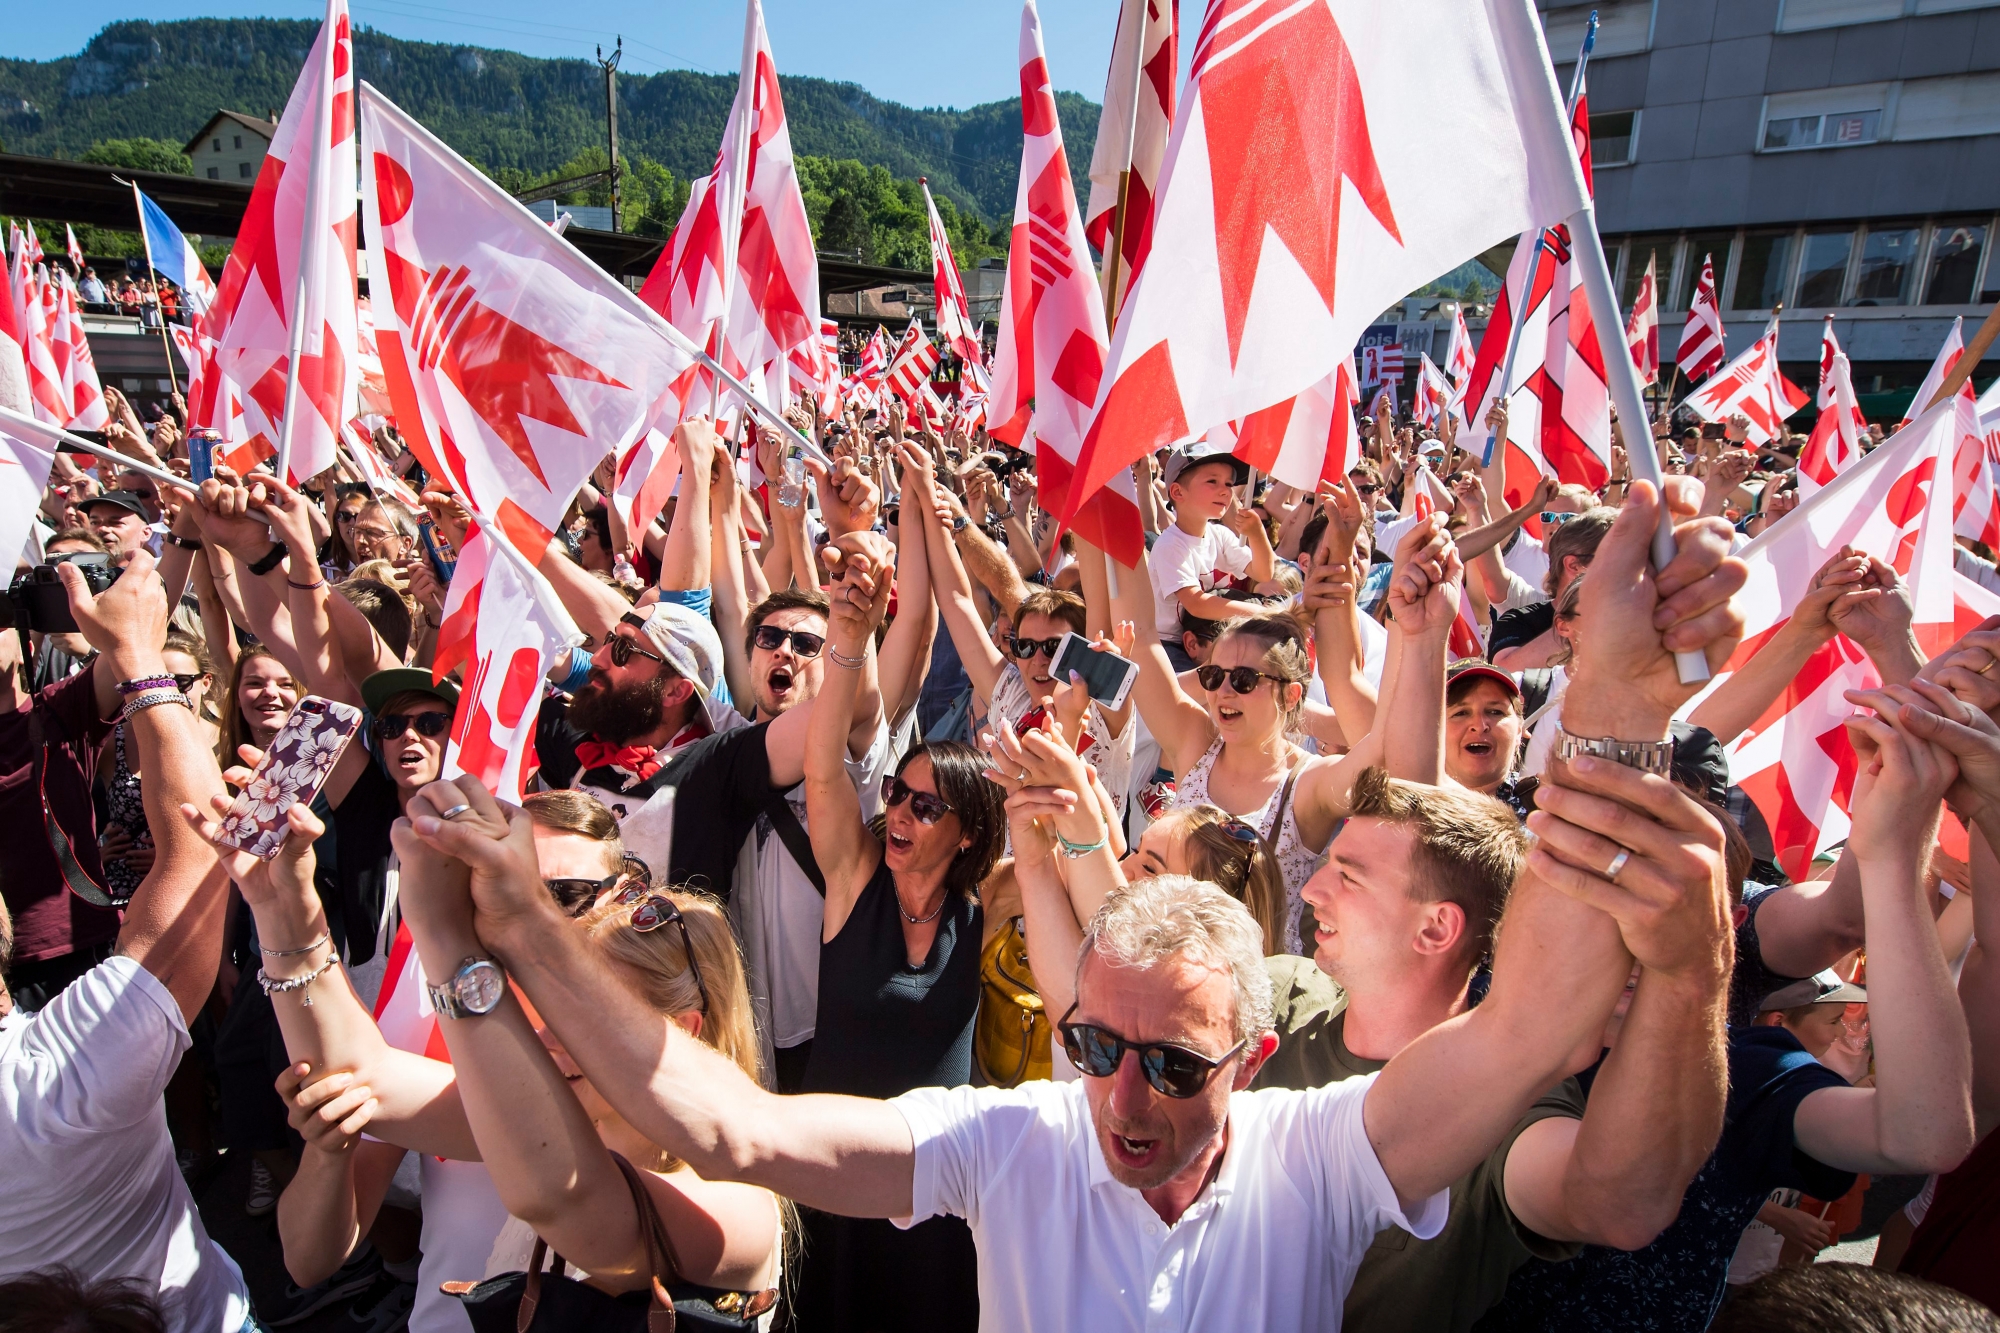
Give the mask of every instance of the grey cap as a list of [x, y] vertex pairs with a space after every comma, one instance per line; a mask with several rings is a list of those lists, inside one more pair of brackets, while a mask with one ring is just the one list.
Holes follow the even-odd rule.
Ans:
[[1232, 470], [1232, 485], [1241, 485], [1249, 482], [1250, 472], [1248, 464], [1226, 451], [1212, 449], [1194, 452], [1184, 448], [1174, 450], [1169, 456], [1163, 468], [1163, 478], [1167, 485], [1172, 486], [1188, 467], [1211, 462], [1221, 462], [1229, 464]]
[[1796, 981], [1767, 995], [1760, 1004], [1760, 1012], [1770, 1012], [1820, 1004], [1867, 1003], [1867, 993], [1864, 987], [1844, 980], [1834, 970], [1826, 969], [1809, 978]]
[[710, 697], [722, 675], [724, 655], [720, 638], [710, 622], [684, 605], [663, 601], [655, 604], [643, 625], [643, 633], [675, 671], [690, 681], [704, 700]]

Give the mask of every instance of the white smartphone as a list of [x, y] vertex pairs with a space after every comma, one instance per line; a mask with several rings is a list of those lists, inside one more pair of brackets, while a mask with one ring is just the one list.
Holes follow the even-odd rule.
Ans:
[[1115, 710], [1123, 706], [1137, 677], [1137, 663], [1118, 654], [1093, 648], [1083, 637], [1068, 631], [1061, 640], [1050, 673], [1057, 682], [1067, 682], [1072, 672], [1081, 677], [1091, 698], [1107, 709]]

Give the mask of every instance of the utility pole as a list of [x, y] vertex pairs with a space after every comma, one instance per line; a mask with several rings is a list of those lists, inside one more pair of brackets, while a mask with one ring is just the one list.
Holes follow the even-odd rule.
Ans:
[[620, 231], [621, 201], [615, 78], [615, 73], [622, 55], [622, 35], [619, 35], [612, 56], [608, 59], [603, 56], [601, 45], [597, 47], [597, 60], [605, 75], [609, 158], [609, 176], [611, 188], [611, 231]]

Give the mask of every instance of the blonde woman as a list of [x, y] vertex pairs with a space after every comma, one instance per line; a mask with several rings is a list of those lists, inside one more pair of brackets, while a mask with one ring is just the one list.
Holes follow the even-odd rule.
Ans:
[[1128, 881], [1164, 874], [1185, 875], [1215, 884], [1247, 907], [1264, 932], [1266, 954], [1281, 954], [1287, 899], [1284, 877], [1265, 839], [1249, 823], [1210, 803], [1174, 806], [1148, 827], [1134, 851], [1120, 863]]
[[[425, 1271], [424, 1280], [472, 1281], [524, 1267], [537, 1235], [602, 1291], [644, 1291], [651, 1285], [638, 1214], [613, 1153], [637, 1167], [678, 1262], [678, 1289], [698, 1288], [741, 1309], [769, 1309], [779, 1276], [782, 1218], [776, 1196], [758, 1187], [706, 1181], [647, 1141], [599, 1097], [551, 1033], [496, 974], [468, 964], [491, 957], [475, 936], [467, 866], [435, 848], [440, 833], [480, 839], [541, 873], [534, 822], [525, 812], [499, 806], [472, 778], [424, 787], [395, 829], [405, 915], [432, 992], [450, 1064], [388, 1047], [333, 956], [312, 878], [319, 823], [302, 805], [291, 809], [286, 847], [269, 864], [222, 847], [224, 863], [256, 916], [269, 988], [293, 1063], [279, 1082], [308, 1150], [279, 1210], [288, 1268], [303, 1286], [343, 1263], [366, 1230], [350, 1165], [359, 1133], [444, 1159], [484, 1162], [505, 1215], [492, 1220], [476, 1259], [460, 1249], [462, 1271]], [[643, 882], [586, 913], [579, 925], [626, 985], [659, 1015], [756, 1074], [756, 1048], [741, 966], [726, 920], [713, 900], [650, 889]], [[185, 806], [182, 812], [211, 837], [216, 827]]]

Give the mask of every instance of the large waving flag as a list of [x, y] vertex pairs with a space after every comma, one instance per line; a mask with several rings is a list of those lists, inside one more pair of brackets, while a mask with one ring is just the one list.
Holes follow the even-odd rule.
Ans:
[[[1508, 236], [1559, 221], [1585, 208], [1588, 200], [1534, 9], [1526, 0], [1406, 0], [1391, 7], [1359, 0], [1212, 0], [1195, 52], [1190, 92], [1174, 128], [1156, 213], [1151, 254], [1120, 314], [1105, 379], [1065, 515], [1146, 452], [1183, 442], [1282, 401], [1330, 375], [1377, 313], [1401, 296]], [[1407, 72], [1422, 67], [1437, 91], [1420, 119], [1395, 111]], [[1453, 190], [1437, 190], [1433, 155], [1439, 143], [1453, 144], [1458, 171]]]
[[949, 240], [925, 179], [919, 178], [928, 214], [930, 246], [933, 264], [936, 323], [940, 339], [975, 373], [983, 368], [984, 360], [977, 329], [972, 323], [962, 281]]
[[1758, 341], [1684, 400], [1682, 406], [1708, 422], [1721, 422], [1739, 413], [1749, 420], [1748, 437], [1753, 444], [1767, 444], [1783, 435], [1785, 420], [1809, 402], [1809, 397], [1781, 373], [1777, 357], [1778, 319], [1774, 316]]
[[0, 254], [0, 407], [31, 415], [32, 406], [27, 377], [24, 331], [14, 298], [14, 279], [4, 254]]
[[1984, 543], [1990, 548], [2000, 548], [2000, 420], [1983, 419], [1969, 382], [1963, 383], [1954, 398], [1956, 444], [1953, 463], [1953, 507], [1955, 535]]
[[142, 240], [150, 268], [159, 276], [171, 281], [181, 290], [183, 306], [192, 320], [203, 315], [217, 300], [217, 288], [194, 247], [160, 207], [134, 184], [133, 189], [142, 226]]
[[1118, 292], [1128, 293], [1150, 250], [1156, 194], [1175, 114], [1178, 61], [1179, 0], [1123, 0], [1089, 169], [1090, 189], [1084, 225], [1089, 244], [1107, 257], [1104, 267], [1109, 275], [1113, 225], [1122, 192], [1125, 208], [1118, 248], [1123, 260]]
[[110, 419], [92, 352], [83, 323], [74, 283], [67, 273], [56, 272], [48, 284], [48, 294], [54, 298], [55, 314], [51, 324], [51, 339], [56, 348], [63, 377], [63, 394], [70, 414], [67, 426], [72, 429], [101, 430]]
[[[1951, 511], [1939, 489], [1947, 485], [1958, 423], [1955, 405], [1943, 402], [1822, 489], [1740, 552], [1750, 568], [1749, 581], [1737, 600], [1746, 617], [1746, 635], [1718, 681], [1747, 663], [1789, 619], [1825, 562], [1845, 544], [1889, 563], [1907, 585], [1914, 610], [1913, 632], [1922, 651], [1932, 656], [1980, 618], [1965, 603], [1954, 574]], [[1847, 836], [1848, 805], [1857, 763], [1842, 722], [1854, 712], [1842, 691], [1874, 687], [1880, 678], [1864, 652], [1840, 635], [1818, 649], [1781, 696], [1730, 748], [1731, 774], [1756, 803], [1770, 827], [1781, 868], [1802, 879], [1815, 853]]]
[[68, 423], [71, 410], [64, 393], [63, 376], [54, 345], [51, 326], [52, 313], [45, 298], [46, 273], [30, 262], [32, 229], [25, 234], [15, 228], [10, 279], [16, 321], [21, 333], [25, 374], [34, 416], [60, 428]]
[[1899, 429], [1928, 409], [1946, 377], [1963, 354], [1962, 317], [1955, 317], [1946, 339], [1925, 377], [1913, 397], [1899, 425]]
[[27, 548], [35, 516], [47, 487], [60, 441], [54, 427], [18, 413], [0, 409], [0, 561], [11, 573], [14, 563]]
[[1002, 312], [987, 408], [989, 434], [1025, 449], [1033, 436], [1043, 505], [1126, 566], [1136, 566], [1145, 539], [1135, 490], [1127, 469], [1137, 454], [1093, 482], [1076, 474], [1089, 413], [1099, 394], [1108, 342], [1102, 297], [1093, 279], [1081, 212], [1077, 205], [1043, 48], [1039, 16], [1033, 0], [1025, 0], [1022, 14], [1019, 49], [1024, 137]]
[[1719, 311], [1712, 257], [1705, 254], [1676, 355], [1677, 368], [1690, 382], [1705, 375], [1713, 374], [1724, 362], [1726, 356], [1723, 327]]
[[[307, 479], [335, 463], [340, 428], [356, 413], [356, 165], [353, 63], [346, 0], [328, 0], [326, 15], [270, 144], [203, 331], [216, 342], [216, 362], [224, 375], [243, 390], [250, 452], [262, 457], [278, 453], [287, 429], [288, 378], [296, 378], [296, 420], [291, 423], [290, 478]], [[295, 373], [290, 361], [295, 340], [300, 350]]]
[[1360, 454], [1356, 413], [1358, 397], [1351, 358], [1343, 358], [1331, 375], [1297, 395], [1229, 425], [1210, 431], [1210, 440], [1232, 440], [1229, 451], [1252, 467], [1286, 484], [1311, 492], [1322, 482], [1337, 484]]
[[1798, 459], [1798, 486], [1803, 499], [1861, 458], [1861, 435], [1866, 426], [1851, 383], [1851, 366], [1839, 346], [1833, 330], [1833, 315], [1826, 316], [1823, 330], [1821, 372], [1815, 403], [1819, 413], [1810, 436]]

